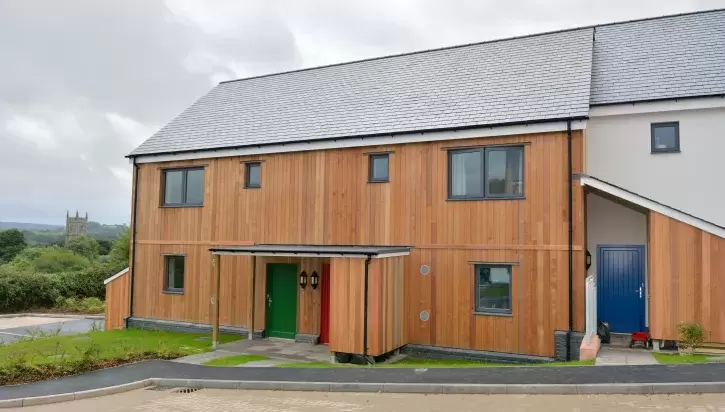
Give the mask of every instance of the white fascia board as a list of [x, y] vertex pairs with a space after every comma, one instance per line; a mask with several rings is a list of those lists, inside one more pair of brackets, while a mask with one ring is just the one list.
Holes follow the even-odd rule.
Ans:
[[114, 275], [104, 280], [104, 284], [107, 284], [111, 282], [117, 278], [123, 275], [129, 271], [129, 268], [127, 267]]
[[619, 198], [648, 209], [669, 217], [712, 234], [725, 239], [725, 230], [713, 224], [656, 202], [590, 177], [588, 176], [580, 176], [581, 186], [589, 186], [610, 194]]
[[646, 113], [706, 109], [725, 108], [725, 96], [721, 97], [711, 97], [678, 99], [648, 102], [616, 104], [590, 107], [589, 118], [600, 117], [622, 115], [641, 114]]
[[411, 255], [409, 251], [405, 252], [385, 253], [383, 253], [372, 257], [376, 259], [382, 258], [386, 258], [402, 256], [406, 256]]
[[[410, 143], [491, 137], [566, 131], [568, 126], [566, 121], [554, 122], [492, 127], [486, 127], [470, 129], [435, 132], [411, 133], [359, 138], [354, 137], [304, 143], [290, 143], [259, 146], [253, 146], [231, 149], [212, 149], [193, 152], [175, 154], [141, 155], [135, 157], [137, 164], [199, 159], [242, 156], [278, 153], [337, 149], [357, 147], [391, 145]], [[571, 130], [581, 130], [586, 128], [586, 120], [571, 121]], [[133, 157], [128, 160], [133, 164]]]

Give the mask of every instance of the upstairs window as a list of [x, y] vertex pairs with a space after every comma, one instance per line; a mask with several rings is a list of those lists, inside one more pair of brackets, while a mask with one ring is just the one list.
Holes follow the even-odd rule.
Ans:
[[204, 168], [184, 168], [182, 169], [171, 169], [163, 171], [163, 194], [164, 192], [163, 206], [181, 207], [186, 206], [202, 206], [204, 199]]
[[476, 296], [475, 309], [476, 313], [491, 314], [512, 314], [511, 289], [511, 266], [475, 264], [476, 288]]
[[164, 291], [170, 293], [183, 293], [184, 287], [184, 278], [185, 256], [181, 255], [169, 255], [164, 256], [165, 264]]
[[467, 200], [505, 198], [522, 198], [524, 194], [523, 179], [523, 147], [483, 147], [449, 151], [448, 159], [449, 163], [449, 199], [456, 200]]
[[369, 154], [369, 182], [389, 182], [389, 153], [384, 153], [382, 154]]
[[651, 153], [661, 153], [680, 152], [679, 131], [679, 122], [667, 122], [663, 123], [651, 123]]
[[250, 162], [245, 164], [245, 188], [261, 188], [261, 162]]

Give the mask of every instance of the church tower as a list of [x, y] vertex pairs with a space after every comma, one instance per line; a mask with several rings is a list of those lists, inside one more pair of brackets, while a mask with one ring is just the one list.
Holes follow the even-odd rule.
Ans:
[[86, 211], [85, 217], [80, 217], [78, 211], [76, 211], [75, 217], [70, 216], [69, 212], [67, 211], [66, 221], [66, 225], [65, 244], [67, 245], [71, 240], [79, 237], [86, 236], [87, 232], [88, 222], [88, 215]]

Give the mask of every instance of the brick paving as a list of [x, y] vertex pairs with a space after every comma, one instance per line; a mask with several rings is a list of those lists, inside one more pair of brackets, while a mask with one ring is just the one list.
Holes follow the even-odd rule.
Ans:
[[417, 412], [457, 410], [462, 411], [478, 410], [516, 412], [613, 411], [621, 412], [674, 411], [709, 412], [725, 411], [725, 394], [693, 395], [664, 395], [648, 396], [626, 395], [560, 395], [556, 396], [536, 395], [428, 395], [404, 394], [336, 393], [224, 390], [206, 389], [187, 394], [177, 393], [173, 390], [159, 391], [145, 389], [105, 397], [18, 409], [24, 412], [91, 412], [98, 411], [109, 412], [132, 411], [175, 412], [207, 411], [222, 412], [230, 411], [260, 412], [345, 412], [364, 411], [369, 412], [406, 411]]

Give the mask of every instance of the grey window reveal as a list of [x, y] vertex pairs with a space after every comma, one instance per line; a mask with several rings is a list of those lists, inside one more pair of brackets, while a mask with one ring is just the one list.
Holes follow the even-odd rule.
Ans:
[[184, 276], [185, 256], [169, 255], [164, 257], [165, 261], [165, 269], [164, 290], [168, 292], [174, 292], [178, 293], [183, 292], [184, 286]]
[[369, 157], [369, 182], [389, 182], [389, 154], [371, 154]]
[[511, 290], [511, 266], [505, 265], [491, 265], [475, 264], [476, 292], [475, 311], [478, 313], [511, 314], [512, 295]]
[[449, 151], [449, 199], [520, 198], [524, 196], [523, 176], [523, 147], [485, 147]]
[[202, 206], [204, 199], [204, 168], [195, 168], [173, 169], [163, 171], [164, 198], [163, 203], [164, 206], [175, 206], [179, 207], [186, 206]]
[[245, 182], [245, 188], [261, 188], [261, 163], [246, 163]]
[[664, 123], [651, 123], [651, 149], [652, 153], [657, 153], [680, 152], [679, 131], [679, 122], [668, 122]]

